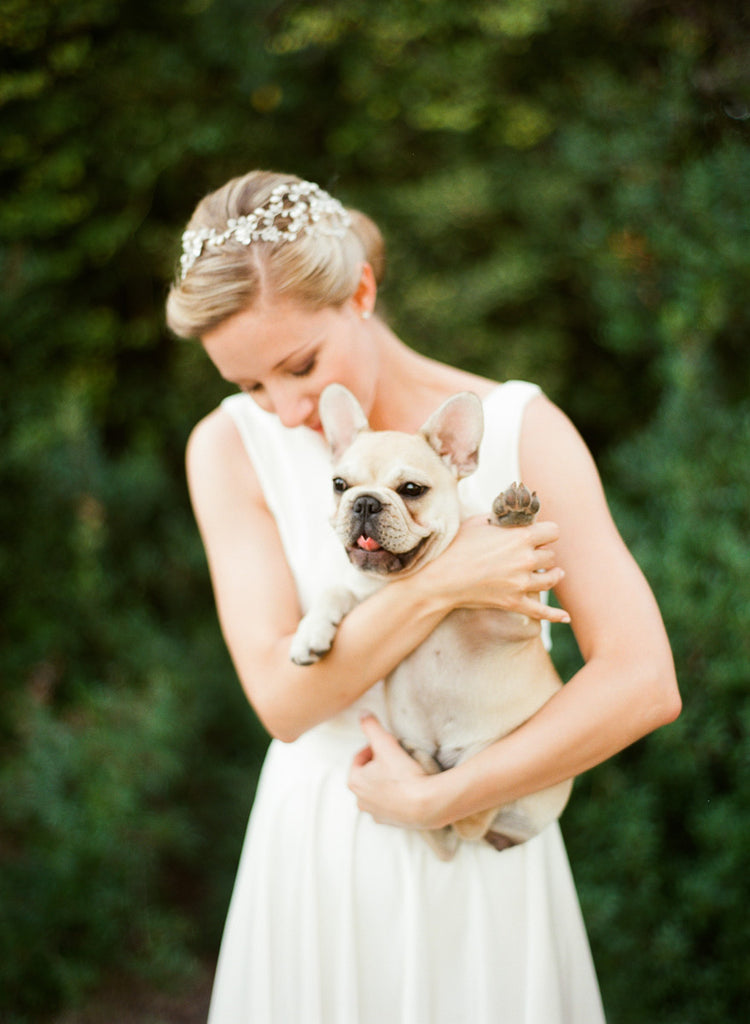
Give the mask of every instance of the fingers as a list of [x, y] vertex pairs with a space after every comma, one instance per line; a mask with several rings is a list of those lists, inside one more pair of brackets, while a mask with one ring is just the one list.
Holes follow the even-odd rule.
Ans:
[[527, 527], [516, 527], [513, 529], [526, 529], [533, 544], [538, 547], [544, 545], [555, 543], [560, 538], [560, 531], [558, 526], [554, 521], [546, 521], [537, 522]]
[[530, 597], [525, 597], [519, 604], [518, 611], [532, 619], [547, 620], [551, 622], [567, 624], [571, 622], [570, 615], [563, 609], [545, 604]]
[[540, 572], [544, 572], [555, 567], [556, 560], [554, 551], [548, 547], [539, 547], [534, 550], [535, 571]]
[[378, 766], [394, 775], [403, 774], [421, 773], [421, 769], [403, 748], [396, 737], [386, 730], [374, 715], [366, 714], [361, 717], [360, 725], [369, 742], [369, 746], [358, 752], [352, 762], [352, 768], [367, 768], [370, 773]]
[[379, 733], [385, 734], [386, 732], [375, 715], [371, 713], [363, 713], [360, 717], [360, 726], [362, 730], [368, 738]]
[[548, 591], [556, 588], [565, 576], [565, 571], [558, 567], [553, 567], [549, 569], [538, 569], [532, 570], [526, 583], [526, 590], [533, 592]]
[[352, 763], [352, 767], [362, 767], [374, 759], [374, 753], [371, 746], [367, 746], [358, 751], [354, 757]]
[[378, 749], [387, 746], [398, 745], [397, 740], [381, 724], [374, 714], [364, 714], [360, 719], [360, 727], [368, 740], [374, 757]]
[[444, 571], [436, 582], [437, 587], [445, 586], [454, 607], [495, 607], [505, 611], [518, 612], [533, 618], [565, 623], [570, 621], [566, 611], [543, 604], [535, 598], [541, 592], [554, 590], [564, 578], [565, 572], [557, 563], [557, 554], [553, 546], [559, 537], [559, 526], [551, 521], [542, 521], [528, 526], [499, 528], [480, 517], [473, 517], [462, 523], [457, 545], [452, 545], [437, 561], [443, 560]]

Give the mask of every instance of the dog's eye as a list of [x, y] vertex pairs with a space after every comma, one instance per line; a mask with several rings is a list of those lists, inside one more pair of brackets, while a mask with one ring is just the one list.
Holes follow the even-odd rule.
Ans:
[[413, 482], [406, 482], [398, 488], [398, 494], [405, 498], [417, 498], [422, 496], [428, 489], [426, 486], [420, 485]]
[[333, 479], [333, 488], [336, 493], [344, 493], [348, 488], [348, 484], [343, 478], [337, 477]]

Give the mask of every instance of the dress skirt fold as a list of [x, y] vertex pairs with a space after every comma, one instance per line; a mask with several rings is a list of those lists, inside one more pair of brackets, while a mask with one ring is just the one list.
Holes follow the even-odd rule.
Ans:
[[272, 742], [259, 785], [227, 921], [211, 1007], [210, 1024], [538, 1024], [599, 1024], [604, 1017], [575, 889], [557, 824], [524, 845], [499, 853], [487, 844], [462, 843], [454, 861], [440, 862], [417, 833], [378, 824], [359, 812], [346, 784], [349, 763], [363, 742], [357, 729], [335, 730], [325, 724], [288, 746]]

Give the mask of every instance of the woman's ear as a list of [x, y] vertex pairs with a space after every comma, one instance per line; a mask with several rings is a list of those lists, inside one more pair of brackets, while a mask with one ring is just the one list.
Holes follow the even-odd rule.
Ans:
[[351, 299], [355, 309], [359, 316], [366, 319], [373, 314], [377, 295], [377, 285], [372, 267], [368, 262], [363, 262], [360, 279], [356, 289]]

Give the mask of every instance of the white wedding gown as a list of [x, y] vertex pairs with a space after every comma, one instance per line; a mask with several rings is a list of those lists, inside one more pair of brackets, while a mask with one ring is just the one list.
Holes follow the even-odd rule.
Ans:
[[[386, 720], [380, 683], [348, 711], [306, 733], [294, 743], [271, 742], [254, 803], [223, 938], [208, 1024], [601, 1024], [604, 1017], [584, 926], [558, 824], [524, 845], [500, 853], [484, 843], [463, 843], [453, 862], [440, 862], [416, 832], [380, 825], [359, 811], [346, 783], [351, 758], [365, 743], [357, 721], [363, 708]], [[287, 429], [243, 394], [224, 402], [237, 425], [278, 525], [304, 610], [326, 579], [332, 559], [346, 558], [327, 521], [331, 505], [330, 463], [323, 439], [306, 428]], [[499, 490], [518, 478], [518, 440], [523, 409], [539, 389], [523, 382], [507, 382], [484, 401], [486, 425], [478, 472], [461, 484], [487, 510]]]

